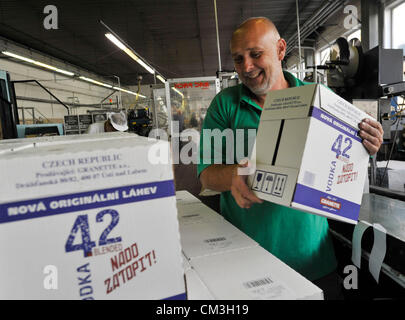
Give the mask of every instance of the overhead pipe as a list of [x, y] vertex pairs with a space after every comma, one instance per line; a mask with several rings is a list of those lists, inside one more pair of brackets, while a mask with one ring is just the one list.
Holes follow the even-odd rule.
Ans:
[[[333, 1], [329, 1], [326, 3], [319, 9], [303, 24], [302, 29], [304, 32], [308, 28], [312, 26], [316, 23], [323, 18], [328, 16], [332, 10], [336, 7], [337, 3], [339, 6], [339, 2]], [[289, 40], [294, 39], [298, 36], [296, 32]]]
[[[327, 19], [339, 9], [345, 2], [345, 0], [339, 1], [329, 1], [326, 3], [309, 18], [301, 27], [300, 33], [300, 37], [304, 39], [311, 33], [315, 31], [318, 26], [324, 23], [326, 19]], [[287, 44], [288, 44], [286, 53], [289, 54], [293, 49], [293, 43], [297, 41], [298, 36], [297, 32], [287, 40]]]
[[[313, 20], [310, 20], [305, 23], [304, 24], [301, 29], [301, 36], [305, 38], [306, 37], [311, 33], [315, 31], [318, 26], [323, 24], [327, 19], [339, 9], [340, 5], [341, 4], [336, 4], [338, 5], [334, 5], [326, 10], [321, 15], [317, 15]], [[298, 35], [294, 35], [291, 39], [291, 41], [296, 41]]]
[[[34, 102], [52, 104], [50, 103], [55, 103], [55, 101], [48, 99], [37, 98], [31, 97], [16, 96], [17, 101], [18, 100], [25, 101], [29, 101]], [[108, 103], [88, 104], [74, 104], [64, 103], [67, 105], [72, 108], [80, 107], [93, 108], [100, 108], [100, 106], [108, 106], [112, 104]], [[117, 109], [119, 107], [116, 102], [111, 103], [114, 105], [117, 105]]]

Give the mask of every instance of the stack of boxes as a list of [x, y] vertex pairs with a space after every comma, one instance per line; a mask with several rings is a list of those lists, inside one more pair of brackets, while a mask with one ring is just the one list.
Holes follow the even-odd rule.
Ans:
[[188, 299], [250, 300], [255, 299], [323, 299], [323, 291], [261, 247], [254, 241], [186, 191], [178, 191], [176, 195], [182, 248], [183, 254]]

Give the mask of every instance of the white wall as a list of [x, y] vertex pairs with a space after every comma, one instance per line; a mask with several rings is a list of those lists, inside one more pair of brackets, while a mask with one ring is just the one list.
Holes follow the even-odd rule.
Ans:
[[[61, 101], [68, 104], [72, 102], [72, 96], [80, 104], [88, 105], [97, 104], [98, 107], [101, 101], [113, 92], [112, 90], [61, 74], [52, 72], [34, 67], [24, 63], [17, 62], [11, 59], [0, 59], [0, 69], [8, 72], [12, 81], [21, 80], [37, 80]], [[21, 99], [16, 100], [18, 107], [35, 108], [35, 113], [36, 117], [46, 118], [50, 122], [63, 122], [63, 117], [68, 114], [66, 108], [60, 104], [44, 90], [35, 83], [15, 83], [16, 96], [20, 97], [49, 100], [54, 102], [45, 102], [29, 101]], [[121, 95], [124, 108], [134, 104], [135, 100], [135, 96], [122, 92]], [[98, 110], [94, 107], [79, 107], [77, 108], [71, 108], [71, 114], [86, 114], [88, 110]], [[110, 98], [115, 103], [119, 93], [116, 92], [108, 99], [104, 103], [108, 103]], [[33, 118], [27, 109], [25, 116], [26, 120]], [[145, 86], [141, 90], [141, 94], [146, 95], [142, 92], [150, 86]], [[22, 115], [20, 110], [20, 121], [22, 121]], [[96, 75], [92, 79], [98, 79]], [[131, 90], [136, 88], [127, 88]], [[86, 76], [90, 77], [87, 72]], [[112, 107], [116, 108], [115, 104]]]

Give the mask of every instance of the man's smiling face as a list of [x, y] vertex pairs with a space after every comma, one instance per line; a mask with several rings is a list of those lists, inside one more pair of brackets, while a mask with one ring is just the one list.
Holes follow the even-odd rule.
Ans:
[[284, 52], [280, 52], [280, 42], [285, 41], [280, 39], [277, 32], [267, 25], [259, 22], [252, 22], [237, 30], [232, 37], [231, 46], [231, 52], [235, 67], [241, 81], [257, 96], [262, 96], [272, 89], [276, 82], [282, 72], [281, 65], [281, 61], [284, 56]]

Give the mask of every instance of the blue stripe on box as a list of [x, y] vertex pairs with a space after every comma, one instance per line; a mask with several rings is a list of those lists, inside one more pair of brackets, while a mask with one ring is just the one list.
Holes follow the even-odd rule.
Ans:
[[[37, 218], [54, 215], [67, 213], [103, 207], [150, 200], [161, 198], [175, 196], [175, 189], [173, 180], [163, 181], [98, 190], [43, 198], [39, 198], [23, 201], [12, 202], [0, 204], [0, 224], [10, 222]], [[91, 203], [83, 203], [85, 198], [87, 202], [94, 201]], [[133, 195], [133, 192], [139, 192], [139, 195]]]
[[186, 297], [186, 293], [181, 293], [183, 294], [179, 294], [174, 296], [172, 296], [161, 300], [186, 300], [187, 296]]
[[357, 222], [360, 210], [360, 205], [355, 203], [312, 188], [297, 183], [295, 192], [293, 202], [321, 210], [330, 214], [334, 214], [334, 215], [347, 218]]
[[[330, 114], [325, 112], [318, 108], [314, 107], [311, 108], [310, 116], [317, 119], [322, 122], [344, 134], [352, 138], [361, 143], [362, 141], [358, 134], [359, 130], [353, 128]], [[330, 119], [331, 121], [327, 120]]]

